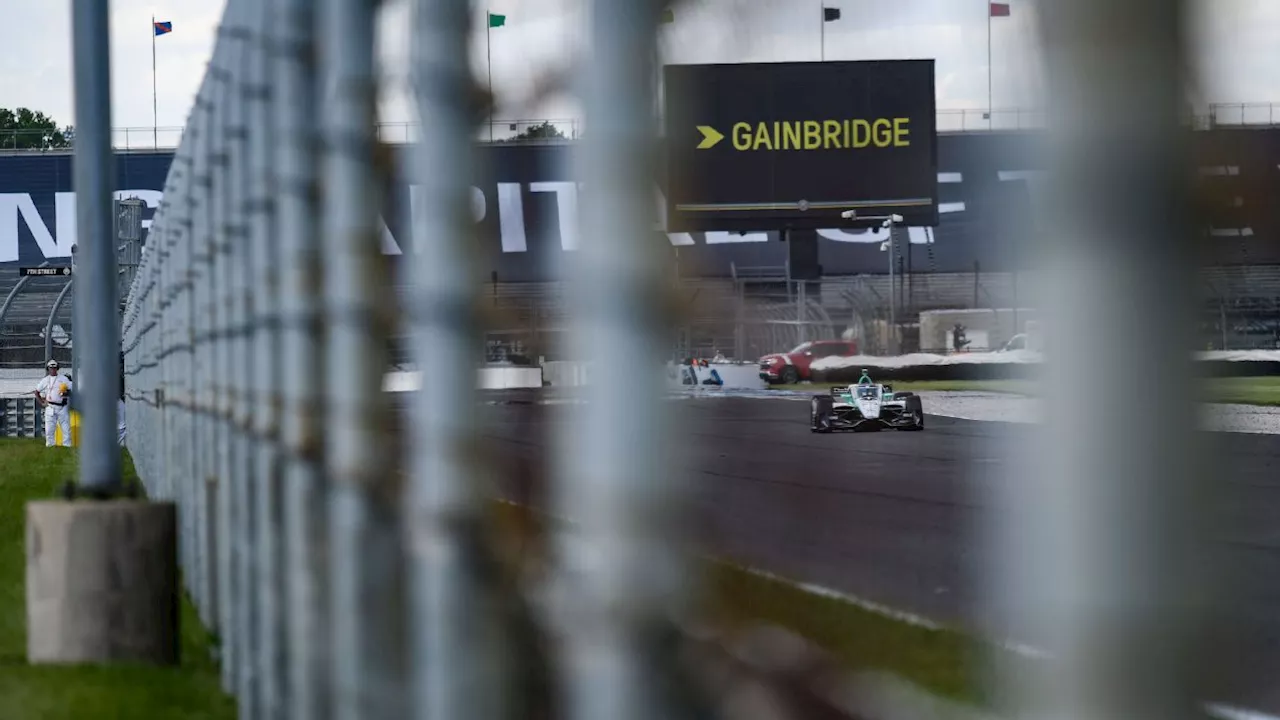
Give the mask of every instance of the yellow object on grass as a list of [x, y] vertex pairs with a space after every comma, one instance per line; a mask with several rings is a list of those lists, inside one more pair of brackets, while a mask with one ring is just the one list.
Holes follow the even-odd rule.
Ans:
[[[77, 448], [79, 444], [80, 414], [76, 411], [70, 411], [70, 416], [69, 423], [71, 435], [71, 445]], [[61, 426], [55, 426], [55, 445], [62, 445], [62, 431]]]

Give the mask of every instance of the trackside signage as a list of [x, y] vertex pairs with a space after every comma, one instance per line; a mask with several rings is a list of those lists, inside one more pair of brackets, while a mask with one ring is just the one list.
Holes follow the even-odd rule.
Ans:
[[[948, 273], [1003, 270], [1013, 258], [1033, 256], [1012, 247], [1033, 237], [1034, 209], [1051, 193], [1036, 152], [1040, 137], [1034, 133], [994, 132], [938, 135], [938, 171], [930, 180], [938, 197], [938, 226], [908, 224], [896, 237], [906, 240], [907, 269]], [[579, 210], [593, 197], [574, 180], [567, 161], [569, 145], [498, 145], [477, 147], [481, 160], [470, 192], [475, 245], [481, 274], [508, 282], [542, 282], [562, 278], [563, 255], [589, 243], [577, 223]], [[1280, 166], [1280, 129], [1222, 129], [1189, 133], [1209, 207], [1206, 247], [1208, 261], [1218, 264], [1280, 263]], [[0, 156], [0, 281], [24, 268], [68, 266], [76, 234], [76, 196], [72, 189], [71, 157], [40, 153]], [[669, 195], [664, 167], [652, 189], [657, 219], [653, 241], [665, 246], [681, 274], [693, 277], [729, 277], [735, 267], [780, 266], [787, 261], [789, 247], [774, 229], [762, 228], [739, 234], [731, 231], [683, 232], [670, 230], [665, 217]], [[886, 272], [886, 258], [879, 248], [888, 235], [880, 227], [857, 228], [839, 220], [816, 229], [823, 272], [834, 275]], [[423, 212], [418, 178], [408, 176], [413, 163], [407, 147], [396, 155], [403, 174], [382, 213], [387, 227], [380, 236], [384, 253], [402, 258], [392, 265], [409, 274], [417, 243], [408, 218]], [[140, 197], [146, 205], [143, 227], [160, 201], [173, 154], [118, 153], [117, 197]], [[720, 142], [734, 152], [733, 148], [731, 126]], [[890, 131], [869, 121], [872, 136]], [[740, 129], [739, 144], [746, 143], [746, 131]]]
[[[683, 232], [837, 228], [879, 224], [867, 218], [901, 214], [907, 224], [919, 227], [938, 225], [936, 113], [933, 60], [854, 62], [673, 65], [664, 68], [668, 173], [668, 230]], [[862, 220], [850, 222], [840, 216], [851, 210]]]

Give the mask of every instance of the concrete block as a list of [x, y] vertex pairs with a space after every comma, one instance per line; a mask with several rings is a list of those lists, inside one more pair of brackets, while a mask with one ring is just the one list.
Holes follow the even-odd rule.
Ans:
[[138, 501], [46, 501], [26, 505], [26, 579], [29, 663], [38, 664], [137, 662], [172, 666], [179, 661], [179, 592], [175, 504]]

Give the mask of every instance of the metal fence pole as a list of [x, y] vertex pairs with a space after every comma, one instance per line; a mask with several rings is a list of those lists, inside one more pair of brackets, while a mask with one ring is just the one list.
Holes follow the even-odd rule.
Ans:
[[196, 238], [201, 176], [205, 160], [202, 140], [205, 131], [202, 126], [204, 97], [210, 81], [206, 73], [189, 114], [183, 138], [188, 154], [188, 178], [177, 204], [181, 211], [181, 226], [186, 240], [179, 249], [178, 270], [178, 296], [173, 310], [179, 326], [175, 350], [178, 356], [181, 396], [176, 402], [182, 418], [178, 441], [185, 447], [178, 481], [183, 489], [187, 504], [179, 508], [184, 520], [183, 534], [187, 547], [187, 565], [184, 570], [187, 588], [198, 613], [203, 618], [205, 611], [203, 561], [199, 530], [203, 496], [201, 489], [199, 461], [200, 447], [196, 431], [198, 420], [198, 380], [196, 376], [194, 308], [195, 304], [197, 249]]
[[178, 190], [172, 197], [172, 222], [175, 239], [168, 263], [171, 288], [169, 302], [170, 334], [168, 356], [173, 370], [166, 396], [166, 403], [173, 418], [170, 440], [176, 450], [172, 465], [173, 490], [179, 503], [179, 511], [182, 567], [188, 588], [193, 597], [197, 597], [198, 553], [194, 516], [197, 509], [191, 456], [196, 447], [190, 441], [192, 374], [189, 366], [190, 328], [189, 324], [190, 260], [193, 242], [192, 197], [195, 167], [198, 157], [198, 129], [192, 126], [198, 110], [193, 110], [188, 117], [188, 131], [184, 133], [175, 162], [181, 162], [182, 173]]
[[[501, 677], [501, 628], [495, 618], [486, 616], [485, 589], [477, 572], [481, 559], [474, 556], [487, 490], [474, 471], [477, 428], [475, 388], [469, 373], [461, 382], [447, 382], [414, 392], [413, 475], [409, 504], [413, 582], [413, 638], [414, 718], [504, 717]], [[421, 204], [413, 209], [414, 282], [410, 309], [417, 367], [471, 368], [479, 365], [481, 344], [473, 304], [474, 291], [482, 282], [471, 262], [470, 176], [464, 171], [439, 173], [439, 168], [474, 168], [471, 116], [465, 103], [471, 79], [467, 58], [470, 17], [468, 0], [418, 0], [414, 3], [412, 79], [419, 119], [434, 130], [422, 136], [412, 166], [421, 191]]]
[[169, 401], [173, 369], [172, 363], [167, 362], [172, 331], [169, 312], [172, 296], [170, 260], [178, 233], [171, 219], [174, 214], [173, 200], [178, 193], [184, 172], [181, 161], [175, 157], [169, 174], [162, 206], [166, 220], [155, 247], [157, 254], [155, 273], [157, 287], [154, 314], [157, 329], [154, 360], [157, 384], [153, 399], [157, 420], [157, 434], [159, 450], [157, 474], [153, 480], [157, 485], [153, 498], [174, 502], [172, 465], [171, 458], [172, 452]]
[[109, 492], [120, 486], [120, 455], [115, 438], [118, 371], [119, 329], [116, 305], [116, 256], [112, 234], [111, 203], [114, 167], [111, 143], [109, 20], [107, 0], [72, 0], [75, 116], [77, 139], [75, 147], [74, 186], [77, 196], [77, 232], [80, 277], [75, 304], [78, 334], [85, 347], [76, 387], [84, 401], [79, 473], [79, 484], [88, 492]]
[[231, 84], [227, 122], [228, 142], [228, 200], [224, 222], [227, 226], [231, 330], [227, 338], [231, 355], [231, 373], [228, 393], [231, 398], [232, 461], [228, 472], [233, 510], [233, 613], [236, 654], [236, 693], [240, 720], [254, 720], [259, 717], [261, 680], [257, 649], [261, 636], [256, 610], [255, 567], [258, 519], [253, 490], [257, 481], [252, 416], [255, 398], [254, 357], [251, 339], [254, 308], [254, 263], [247, 210], [253, 199], [250, 193], [249, 101], [253, 91], [248, 78], [253, 31], [253, 0], [230, 0], [226, 11], [231, 18]]
[[193, 177], [196, 205], [193, 217], [191, 313], [192, 317], [191, 354], [194, 389], [195, 423], [193, 434], [196, 452], [192, 481], [198, 498], [197, 527], [200, 565], [197, 582], [200, 614], [207, 627], [217, 632], [219, 620], [216, 565], [217, 553], [212, 531], [216, 524], [209, 489], [216, 472], [216, 401], [213, 394], [215, 350], [211, 345], [215, 313], [213, 300], [214, 278], [212, 264], [214, 253], [213, 210], [214, 136], [216, 129], [213, 110], [218, 83], [212, 62], [193, 113], [197, 161]]
[[[165, 451], [163, 429], [163, 416], [160, 405], [163, 386], [165, 367], [160, 361], [163, 344], [163, 325], [161, 311], [165, 289], [163, 284], [164, 256], [167, 251], [165, 244], [168, 239], [168, 232], [160, 231], [157, 236], [153, 250], [155, 257], [149, 272], [148, 312], [146, 325], [148, 381], [147, 385], [148, 429], [149, 444], [152, 449], [148, 456], [147, 490], [152, 498], [165, 499]], [[159, 209], [162, 215], [169, 215], [169, 210], [167, 201]], [[172, 190], [172, 173], [165, 189]]]
[[[1035, 455], [1010, 484], [1009, 530], [996, 549], [1007, 567], [1004, 596], [1037, 645], [1052, 656], [1052, 677], [1044, 683], [1020, 683], [1019, 690], [1035, 689], [1027, 716], [1091, 718], [1137, 717], [1194, 718], [1199, 669], [1192, 663], [1193, 639], [1211, 583], [1205, 582], [1202, 499], [1196, 488], [1203, 470], [1193, 367], [1195, 288], [1190, 154], [1174, 111], [1184, 94], [1184, 3], [1164, 0], [1077, 0], [1041, 5], [1053, 123], [1047, 147], [1054, 191], [1044, 246], [1047, 348], [1045, 408]], [[1141, 407], [1142, 420], [1119, 431], [1095, 420], [1093, 397], [1112, 407]], [[1081, 396], [1080, 372], [1088, 372], [1087, 399]]]
[[282, 345], [280, 363], [289, 370], [280, 381], [284, 392], [282, 426], [286, 456], [283, 525], [287, 582], [288, 649], [290, 717], [299, 720], [327, 720], [331, 713], [331, 669], [327, 522], [328, 488], [322, 466], [325, 443], [323, 341], [320, 314], [322, 259], [319, 240], [316, 115], [315, 48], [316, 13], [311, 0], [271, 0], [272, 24], [279, 32], [274, 82], [278, 97], [274, 109], [278, 231], [283, 275], [280, 300]]
[[231, 200], [230, 186], [233, 181], [230, 175], [228, 114], [235, 96], [232, 72], [235, 51], [233, 39], [234, 19], [228, 7], [219, 30], [217, 49], [211, 68], [217, 82], [213, 112], [215, 169], [211, 194], [213, 243], [212, 248], [214, 321], [211, 342], [214, 351], [215, 381], [211, 389], [211, 399], [215, 403], [216, 471], [216, 524], [218, 606], [220, 617], [218, 628], [222, 643], [222, 678], [224, 690], [231, 691], [235, 686], [235, 665], [240, 659], [234, 609], [234, 586], [235, 515], [237, 509], [232, 503], [233, 445], [231, 378], [233, 374], [231, 347], [228, 336], [234, 327], [230, 294], [234, 269], [230, 264], [229, 247], [233, 240], [229, 221], [234, 205]]
[[590, 383], [585, 389], [586, 405], [575, 406], [572, 427], [557, 438], [557, 463], [564, 481], [556, 489], [558, 511], [581, 527], [563, 532], [559, 545], [562, 585], [556, 598], [565, 674], [565, 717], [579, 720], [675, 717], [671, 696], [661, 677], [670, 667], [644, 649], [676, 610], [687, 580], [681, 568], [677, 511], [682, 482], [670, 459], [672, 420], [665, 412], [663, 364], [671, 341], [661, 298], [666, 286], [660, 249], [648, 231], [654, 224], [652, 196], [654, 135], [651, 103], [653, 46], [660, 7], [657, 3], [596, 0], [589, 6], [591, 61], [582, 65], [582, 95], [590, 130], [574, 148], [578, 179], [593, 192], [593, 202], [583, 204], [583, 237], [589, 239], [574, 256], [571, 346], [573, 354], [628, 379], [622, 383]]
[[334, 650], [334, 717], [340, 720], [372, 720], [402, 717], [403, 684], [402, 551], [399, 535], [399, 510], [394, 503], [391, 439], [393, 410], [382, 394], [382, 377], [387, 367], [387, 342], [395, 311], [394, 299], [385, 282], [380, 246], [379, 183], [373, 162], [376, 85], [374, 70], [374, 3], [369, 0], [323, 0], [319, 2], [323, 156], [323, 229], [325, 258], [326, 389], [330, 400], [327, 468], [333, 483], [330, 500], [330, 549], [332, 553], [331, 610]]
[[260, 0], [252, 6], [249, 27], [254, 28], [248, 46], [249, 68], [245, 87], [248, 123], [249, 179], [245, 210], [251, 263], [250, 287], [253, 297], [251, 324], [252, 380], [248, 402], [256, 450], [253, 495], [255, 530], [256, 575], [257, 669], [260, 676], [261, 717], [273, 719], [285, 717], [285, 624], [282, 612], [285, 589], [282, 548], [280, 423], [282, 419], [281, 385], [285, 366], [280, 362], [278, 322], [280, 261], [276, 239], [274, 147], [274, 105], [276, 96], [271, 79], [277, 30], [271, 4]]

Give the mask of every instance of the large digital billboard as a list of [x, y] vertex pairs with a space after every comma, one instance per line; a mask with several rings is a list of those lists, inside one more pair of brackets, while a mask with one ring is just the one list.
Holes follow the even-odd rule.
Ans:
[[[682, 232], [833, 228], [878, 225], [875, 219], [900, 214], [910, 226], [938, 225], [935, 69], [933, 60], [872, 61], [689, 65], [665, 66], [665, 128], [668, 166], [667, 229]], [[858, 220], [842, 217], [851, 210]]]

